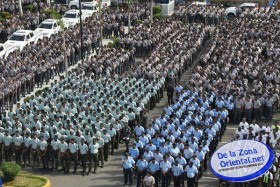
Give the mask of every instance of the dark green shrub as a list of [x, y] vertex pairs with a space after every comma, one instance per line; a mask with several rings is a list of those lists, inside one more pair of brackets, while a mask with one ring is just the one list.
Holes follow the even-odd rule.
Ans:
[[35, 92], [35, 96], [37, 96], [41, 95], [42, 91], [43, 90], [39, 90]]
[[21, 169], [21, 167], [19, 165], [12, 162], [6, 162], [2, 163], [2, 166], [1, 166], [4, 177], [4, 178], [6, 181], [10, 181], [14, 180], [17, 176]]
[[153, 9], [153, 15], [161, 14], [161, 6], [154, 6]]
[[161, 19], [162, 17], [161, 13], [157, 14], [155, 14], [152, 16], [156, 19]]
[[28, 104], [31, 98], [32, 97], [28, 96], [26, 97], [25, 98], [26, 102], [28, 102]]
[[9, 12], [2, 12], [1, 15], [2, 18], [5, 19], [10, 16], [11, 16]]

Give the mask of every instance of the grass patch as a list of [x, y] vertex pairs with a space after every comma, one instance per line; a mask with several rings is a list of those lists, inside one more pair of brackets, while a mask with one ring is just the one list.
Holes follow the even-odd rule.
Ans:
[[16, 177], [15, 180], [14, 180], [10, 182], [4, 183], [4, 186], [19, 187], [40, 187], [44, 186], [47, 182], [47, 179], [40, 177], [41, 176], [25, 175], [21, 174]]

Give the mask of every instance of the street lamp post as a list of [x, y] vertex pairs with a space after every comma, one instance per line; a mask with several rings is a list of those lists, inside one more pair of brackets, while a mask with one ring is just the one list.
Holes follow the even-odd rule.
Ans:
[[79, 12], [80, 16], [79, 14], [80, 18], [80, 37], [81, 51], [80, 55], [81, 59], [82, 61], [83, 59], [83, 51], [84, 53], [83, 48], [83, 37], [82, 39], [83, 33], [82, 18], [81, 4], [81, 0], [79, 0]]

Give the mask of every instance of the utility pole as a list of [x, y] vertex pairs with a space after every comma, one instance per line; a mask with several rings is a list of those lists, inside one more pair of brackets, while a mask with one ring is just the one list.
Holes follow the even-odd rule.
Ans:
[[130, 32], [131, 22], [130, 8], [131, 4], [130, 6], [131, 0], [128, 0], [128, 34]]
[[101, 6], [102, 4], [102, 0], [99, 0], [98, 3], [98, 10], [100, 22], [100, 48], [103, 44], [103, 31], [102, 16]]
[[22, 2], [22, 0], [18, 0], [19, 14], [21, 18], [23, 15]]
[[153, 22], [153, 0], [151, 0], [151, 9], [150, 13], [151, 11], [150, 15], [151, 13], [150, 17], [151, 25]]
[[79, 14], [80, 18], [80, 40], [81, 48], [81, 52], [80, 56], [82, 61], [83, 59], [83, 52], [84, 54], [83, 47], [83, 37], [82, 39], [83, 33], [82, 18], [82, 13], [81, 8], [82, 4], [81, 6], [81, 0], [79, 0], [79, 12], [80, 16]]

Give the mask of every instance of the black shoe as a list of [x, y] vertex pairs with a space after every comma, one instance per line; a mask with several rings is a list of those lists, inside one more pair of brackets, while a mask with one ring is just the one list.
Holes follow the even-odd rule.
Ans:
[[90, 172], [87, 172], [87, 174], [88, 176]]

